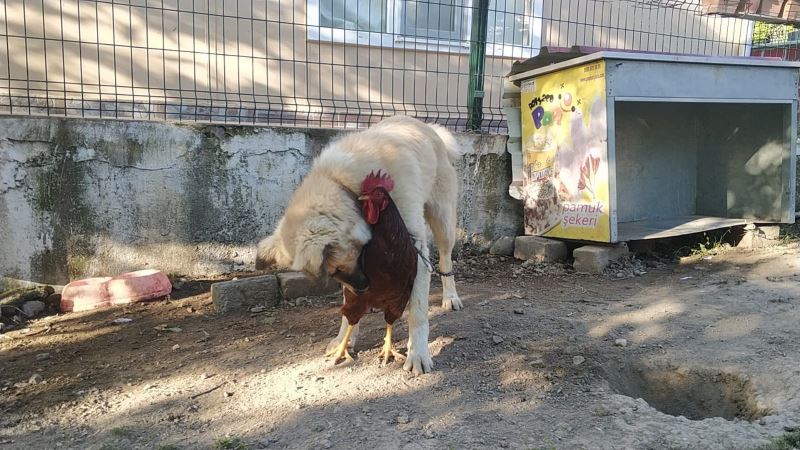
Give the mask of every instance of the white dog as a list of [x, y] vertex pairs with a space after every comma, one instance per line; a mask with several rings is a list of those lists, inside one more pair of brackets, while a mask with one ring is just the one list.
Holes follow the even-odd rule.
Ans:
[[[344, 136], [327, 146], [314, 162], [310, 171], [293, 196], [275, 231], [258, 244], [256, 265], [259, 269], [274, 265], [286, 267], [317, 277], [326, 273], [351, 289], [365, 279], [358, 262], [362, 247], [372, 238], [370, 228], [363, 217], [356, 199], [363, 181], [370, 172], [380, 170], [394, 178], [395, 187], [391, 195], [421, 254], [428, 258], [426, 223], [430, 227], [440, 255], [439, 266], [442, 273], [450, 273], [452, 269], [451, 255], [455, 240], [456, 226], [457, 178], [453, 163], [456, 156], [456, 143], [451, 133], [437, 125], [429, 125], [412, 118], [400, 116], [386, 119], [366, 130]], [[425, 262], [420, 261], [408, 307], [409, 337], [404, 368], [418, 375], [432, 370], [432, 361], [428, 347], [429, 328], [427, 314], [431, 272]], [[457, 293], [453, 276], [442, 276], [444, 309], [461, 310], [462, 304]], [[348, 321], [343, 317], [340, 332], [330, 345], [338, 345], [343, 338]], [[348, 346], [355, 345], [357, 331], [355, 327]]]

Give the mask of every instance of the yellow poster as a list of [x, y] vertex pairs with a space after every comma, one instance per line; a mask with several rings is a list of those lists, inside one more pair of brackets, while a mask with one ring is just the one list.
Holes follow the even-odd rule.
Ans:
[[609, 202], [605, 81], [605, 65], [603, 60], [538, 76], [521, 84], [521, 113], [525, 195], [524, 216], [525, 234], [604, 242], [610, 242]]

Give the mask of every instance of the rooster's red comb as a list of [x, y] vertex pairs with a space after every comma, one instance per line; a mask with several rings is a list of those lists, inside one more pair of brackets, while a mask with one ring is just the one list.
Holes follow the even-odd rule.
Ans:
[[386, 173], [381, 174], [380, 168], [376, 173], [373, 171], [366, 177], [362, 183], [362, 187], [361, 189], [362, 193], [368, 193], [379, 187], [383, 188], [388, 192], [392, 191], [394, 184], [393, 179]]

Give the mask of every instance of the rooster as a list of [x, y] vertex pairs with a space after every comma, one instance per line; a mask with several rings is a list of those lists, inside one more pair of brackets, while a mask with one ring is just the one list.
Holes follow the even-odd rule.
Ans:
[[418, 254], [411, 236], [396, 206], [389, 193], [394, 188], [394, 182], [390, 176], [378, 170], [377, 174], [372, 171], [363, 181], [359, 198], [364, 217], [371, 228], [372, 238], [361, 250], [360, 263], [369, 285], [365, 290], [344, 289], [345, 302], [342, 308], [342, 312], [349, 324], [341, 343], [325, 355], [335, 357], [334, 364], [343, 359], [353, 359], [346, 350], [353, 328], [371, 307], [383, 310], [386, 323], [386, 334], [382, 351], [379, 356], [382, 366], [386, 366], [393, 356], [397, 361], [406, 358], [394, 349], [392, 343], [392, 327], [394, 322], [401, 317], [410, 298], [417, 271], [417, 260]]

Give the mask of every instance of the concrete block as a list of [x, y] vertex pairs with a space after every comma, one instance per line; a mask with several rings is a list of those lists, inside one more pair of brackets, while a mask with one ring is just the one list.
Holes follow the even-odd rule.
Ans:
[[254, 306], [261, 305], [270, 307], [278, 305], [281, 299], [278, 278], [274, 275], [266, 275], [212, 284], [211, 289], [212, 300], [217, 311], [222, 313], [229, 312], [245, 311]]
[[284, 299], [292, 299], [300, 297], [317, 296], [329, 295], [341, 291], [341, 285], [334, 280], [315, 279], [311, 279], [299, 272], [286, 272], [277, 274], [277, 278], [279, 283], [281, 296]]
[[737, 244], [737, 248], [752, 249], [769, 247], [779, 245], [780, 229], [780, 225], [766, 225], [756, 226], [752, 224], [748, 224], [745, 228], [744, 234], [742, 238]]
[[589, 245], [578, 248], [573, 251], [574, 262], [573, 266], [576, 272], [585, 273], [601, 273], [612, 262], [630, 253], [626, 244], [615, 246], [605, 246]]
[[757, 229], [759, 236], [765, 239], [770, 240], [778, 240], [780, 236], [780, 225], [760, 225]]
[[565, 260], [567, 255], [566, 243], [560, 241], [534, 236], [519, 236], [515, 238], [514, 247], [514, 257], [518, 259], [527, 261], [532, 259], [538, 262], [559, 262]]
[[507, 256], [511, 256], [514, 254], [514, 250], [515, 238], [508, 236], [503, 236], [495, 241], [491, 246], [488, 252], [492, 255]]

